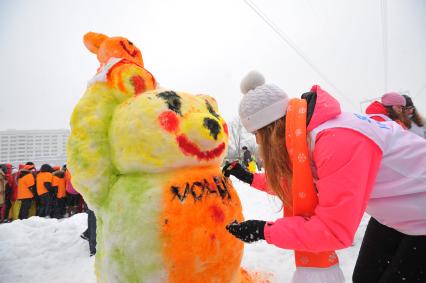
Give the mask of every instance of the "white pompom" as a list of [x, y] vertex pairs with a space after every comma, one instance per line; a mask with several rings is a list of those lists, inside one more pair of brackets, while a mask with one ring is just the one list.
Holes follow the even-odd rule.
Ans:
[[257, 87], [262, 85], [266, 82], [264, 77], [260, 72], [256, 71], [250, 71], [242, 80], [240, 86], [241, 92], [244, 94], [248, 93], [248, 91], [253, 90]]

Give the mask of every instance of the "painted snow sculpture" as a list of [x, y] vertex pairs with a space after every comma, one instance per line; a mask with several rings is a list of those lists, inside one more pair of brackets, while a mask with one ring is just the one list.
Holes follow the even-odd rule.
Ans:
[[244, 245], [226, 231], [225, 225], [235, 220], [243, 221], [240, 201], [231, 183], [221, 175], [220, 166], [227, 148], [228, 134], [225, 122], [218, 113], [217, 105], [212, 97], [156, 88], [155, 79], [144, 67], [140, 51], [126, 38], [108, 36], [89, 32], [84, 38], [84, 43], [99, 59], [101, 66], [74, 110], [71, 119], [71, 134], [68, 144], [68, 164], [73, 177], [73, 183], [96, 214], [98, 222], [97, 232], [98, 250], [96, 257], [96, 274], [99, 282], [240, 282], [249, 276], [239, 269]]

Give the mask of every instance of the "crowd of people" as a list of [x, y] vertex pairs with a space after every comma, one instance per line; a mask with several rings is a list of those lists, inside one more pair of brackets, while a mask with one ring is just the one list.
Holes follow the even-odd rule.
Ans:
[[52, 166], [49, 164], [44, 164], [37, 170], [33, 162], [28, 162], [19, 166], [16, 170], [11, 164], [0, 164], [0, 223], [7, 223], [17, 219], [26, 219], [32, 216], [61, 219], [61, 218], [71, 216], [77, 213], [87, 212], [88, 216], [88, 228], [82, 233], [80, 237], [88, 241], [89, 245], [90, 256], [96, 255], [96, 218], [94, 212], [88, 208], [81, 195], [73, 187], [70, 173], [66, 166]]
[[71, 176], [65, 165], [61, 166], [52, 166], [49, 164], [44, 164], [37, 170], [33, 162], [28, 162], [16, 168], [10, 164], [0, 164], [0, 219], [1, 223], [10, 222], [17, 219], [25, 219], [32, 216], [36, 216], [59, 219], [77, 213], [85, 211], [84, 201], [80, 194], [75, 190], [71, 182]]
[[396, 92], [390, 92], [383, 95], [379, 101], [375, 101], [366, 108], [366, 113], [373, 119], [377, 121], [390, 121], [392, 120], [398, 123], [401, 127], [414, 133], [425, 139], [426, 137], [426, 131], [423, 117], [420, 115], [410, 96], [406, 95], [402, 95]]

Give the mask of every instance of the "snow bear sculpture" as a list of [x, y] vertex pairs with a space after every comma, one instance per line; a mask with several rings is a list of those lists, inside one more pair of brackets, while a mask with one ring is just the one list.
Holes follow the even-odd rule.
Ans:
[[68, 142], [68, 164], [74, 185], [97, 215], [97, 230], [98, 252], [96, 256], [96, 274], [99, 282], [240, 282], [247, 280], [248, 275], [240, 267], [244, 244], [226, 231], [225, 226], [234, 220], [243, 221], [240, 201], [230, 181], [222, 176], [220, 165], [227, 150], [228, 132], [224, 119], [219, 115], [216, 103], [213, 97], [157, 88], [154, 78], [144, 67], [140, 51], [129, 41], [122, 37], [108, 37], [101, 34], [89, 33], [84, 36], [85, 46], [98, 56], [101, 66], [74, 110], [71, 119], [71, 135]]

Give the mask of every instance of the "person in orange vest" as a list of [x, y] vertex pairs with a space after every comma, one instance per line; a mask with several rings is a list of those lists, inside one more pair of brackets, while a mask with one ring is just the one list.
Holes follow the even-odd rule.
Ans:
[[60, 170], [57, 170], [53, 172], [53, 174], [52, 185], [54, 193], [56, 196], [56, 204], [54, 210], [54, 217], [60, 219], [58, 218], [63, 218], [63, 217], [65, 213], [65, 207], [66, 189], [65, 176], [64, 171]]
[[[58, 192], [54, 190], [54, 187], [52, 191], [50, 194], [50, 202], [49, 209], [50, 215], [49, 213], [50, 218], [56, 218], [55, 214], [57, 203], [58, 205], [57, 193]], [[53, 177], [53, 172], [60, 170], [60, 166], [52, 166], [52, 175]]]
[[37, 195], [39, 196], [40, 202], [38, 210], [37, 216], [43, 217], [50, 216], [50, 212], [51, 194], [53, 194], [52, 182], [53, 178], [52, 174], [53, 170], [49, 164], [43, 164], [40, 169], [40, 171], [37, 175], [36, 179]]
[[19, 219], [24, 219], [28, 218], [29, 210], [31, 206], [32, 200], [34, 199], [36, 188], [34, 175], [32, 173], [33, 168], [34, 170], [34, 165], [26, 165], [19, 171], [18, 181], [17, 194], [17, 198], [21, 203], [19, 214]]

